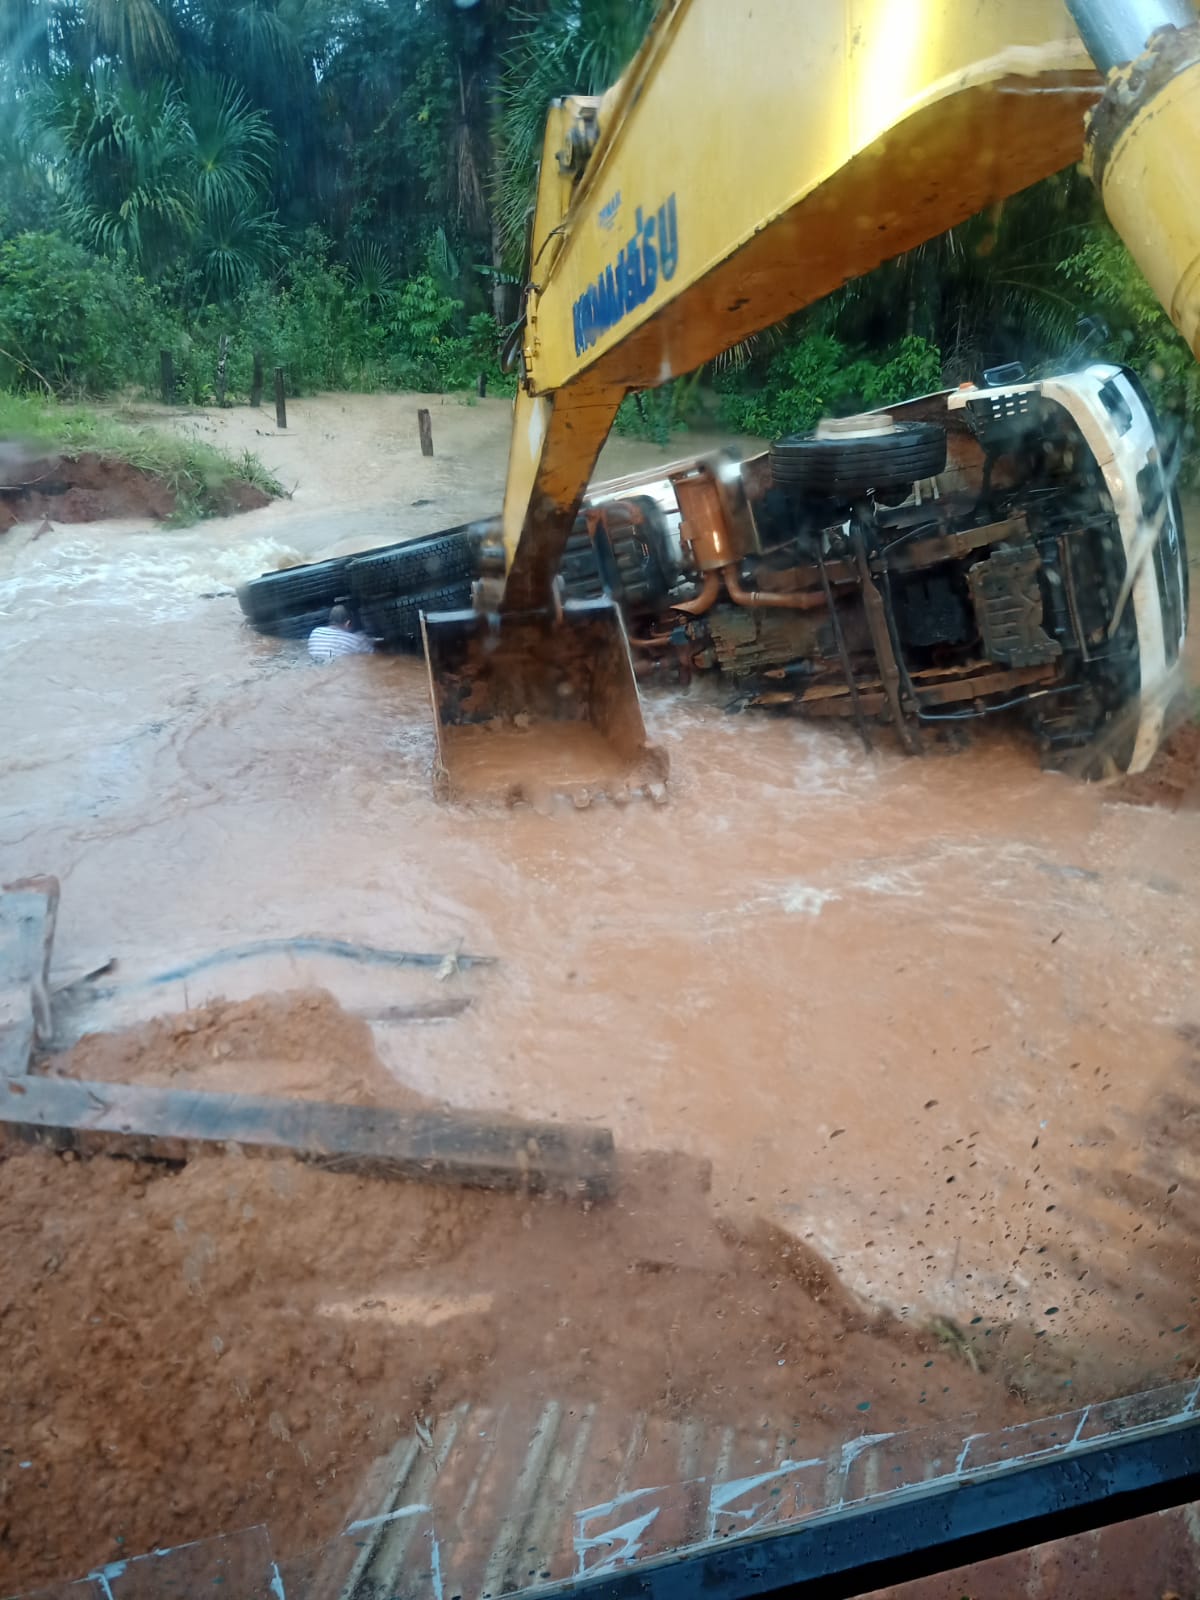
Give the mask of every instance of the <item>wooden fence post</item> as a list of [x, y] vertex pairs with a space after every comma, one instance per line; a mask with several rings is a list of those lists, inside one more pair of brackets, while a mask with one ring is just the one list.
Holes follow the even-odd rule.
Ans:
[[429, 409], [419, 408], [417, 414], [422, 455], [428, 457], [432, 457], [434, 452], [433, 447], [431, 421]]
[[284, 377], [284, 367], [276, 366], [274, 370], [275, 398], [277, 427], [282, 430], [287, 429], [287, 422]]
[[225, 404], [227, 381], [227, 362], [229, 338], [227, 334], [222, 334], [219, 341], [217, 370], [216, 375], [216, 404], [222, 408]]
[[486, 372], [481, 371], [478, 376], [477, 392], [480, 399], [485, 398], [487, 389], [487, 376]]
[[160, 350], [160, 369], [162, 398], [164, 405], [173, 405], [175, 397], [175, 384], [172, 352], [165, 350]]
[[253, 359], [253, 370], [250, 403], [251, 407], [256, 408], [260, 406], [264, 384], [263, 361], [263, 353], [255, 351]]

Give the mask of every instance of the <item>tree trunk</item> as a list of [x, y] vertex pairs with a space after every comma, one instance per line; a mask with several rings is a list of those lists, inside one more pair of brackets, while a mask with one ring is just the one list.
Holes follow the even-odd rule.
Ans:
[[[492, 307], [498, 326], [504, 330], [515, 322], [519, 313], [519, 286], [502, 280], [498, 275], [492, 279]], [[497, 273], [504, 271], [504, 259], [499, 226], [493, 209], [490, 220], [492, 265]]]

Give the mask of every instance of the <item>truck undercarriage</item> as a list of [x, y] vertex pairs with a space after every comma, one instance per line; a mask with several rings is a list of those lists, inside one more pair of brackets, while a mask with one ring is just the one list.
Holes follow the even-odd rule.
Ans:
[[964, 388], [828, 425], [813, 438], [786, 438], [761, 455], [711, 454], [593, 488], [561, 564], [565, 596], [578, 601], [610, 594], [623, 609], [640, 677], [711, 670], [735, 683], [741, 703], [807, 715], [854, 717], [868, 742], [872, 721], [890, 721], [906, 749], [916, 749], [915, 726], [1021, 707], [1049, 762], [1077, 764], [1080, 771], [1141, 768], [1158, 742], [1162, 703], [1185, 630], [1187, 594], [1181, 517], [1152, 416], [1136, 379], [1121, 369], [1097, 366], [1067, 378]]

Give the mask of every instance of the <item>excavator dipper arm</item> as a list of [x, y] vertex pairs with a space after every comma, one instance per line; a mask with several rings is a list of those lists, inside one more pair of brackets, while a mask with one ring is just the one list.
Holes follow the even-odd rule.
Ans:
[[525, 380], [518, 399], [504, 512], [510, 605], [541, 605], [601, 446], [624, 394], [666, 382], [988, 205], [1081, 158], [1085, 114], [1100, 92], [1100, 79], [1063, 4], [1056, 0], [828, 0], [799, 7], [794, 0], [677, 0], [665, 6], [624, 78], [601, 102], [565, 101], [551, 115], [542, 161], [524, 339]]
[[[426, 635], [439, 738], [450, 723], [510, 718], [515, 702], [494, 646], [505, 620], [551, 610], [553, 579], [600, 450], [626, 393], [666, 383], [883, 262], [1081, 157], [1087, 119], [1104, 86], [1077, 23], [1098, 53], [1181, 17], [1189, 0], [1069, 0], [976, 0], [667, 0], [629, 70], [603, 98], [557, 101], [549, 112], [532, 232], [521, 359], [503, 516], [506, 573], [497, 627], [474, 627], [475, 661], [460, 649], [441, 652], [432, 624]], [[1158, 197], [1178, 210], [1155, 219], [1156, 286], [1182, 326], [1189, 314], [1168, 298], [1178, 282], [1196, 299], [1197, 130], [1186, 122], [1200, 98], [1190, 83], [1173, 115], [1193, 143]], [[596, 721], [595, 706], [614, 693], [636, 703], [614, 720], [627, 732], [641, 728], [632, 674], [613, 665], [627, 645], [614, 616], [601, 701], [576, 677], [555, 687], [565, 718]], [[1109, 170], [1127, 145], [1126, 169], [1156, 169], [1155, 119], [1136, 103], [1104, 135]], [[1147, 220], [1124, 185], [1127, 237]], [[480, 693], [478, 668], [485, 643], [491, 652], [487, 689]], [[529, 683], [531, 652], [522, 646], [511, 655]]]

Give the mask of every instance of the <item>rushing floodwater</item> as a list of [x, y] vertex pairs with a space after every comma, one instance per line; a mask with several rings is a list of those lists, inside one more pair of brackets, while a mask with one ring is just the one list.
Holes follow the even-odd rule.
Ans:
[[[314, 669], [300, 648], [259, 638], [243, 626], [229, 586], [276, 562], [448, 525], [496, 503], [506, 440], [504, 407], [446, 408], [434, 416], [439, 455], [430, 466], [393, 432], [412, 403], [333, 400], [296, 404], [290, 437], [257, 441], [273, 466], [304, 474], [292, 502], [181, 533], [115, 523], [0, 538], [0, 667], [3, 671], [0, 878], [46, 870], [63, 880], [56, 964], [67, 975], [117, 956], [121, 988], [77, 1020], [92, 1029], [218, 995], [325, 982], [349, 1005], [462, 996], [472, 1003], [449, 1022], [378, 1029], [388, 1066], [414, 1089], [461, 1105], [608, 1123], [623, 1147], [675, 1147], [710, 1158], [721, 1204], [769, 1214], [826, 1253], [852, 1288], [912, 1314], [1028, 1321], [1073, 1339], [1124, 1340], [1131, 1375], [1167, 1368], [1160, 1332], [1193, 1320], [1197, 1078], [1200, 812], [1137, 809], [1038, 768], [1031, 750], [1003, 731], [917, 761], [863, 750], [840, 730], [730, 715], [701, 690], [650, 697], [646, 719], [672, 763], [670, 805], [445, 809], [430, 796], [432, 737], [421, 663], [380, 657]], [[498, 958], [475, 972], [385, 974], [281, 956], [199, 975], [148, 996], [137, 981], [224, 945], [304, 934]], [[253, 431], [244, 412], [213, 423], [240, 442]], [[648, 459], [627, 447], [612, 471]]]

